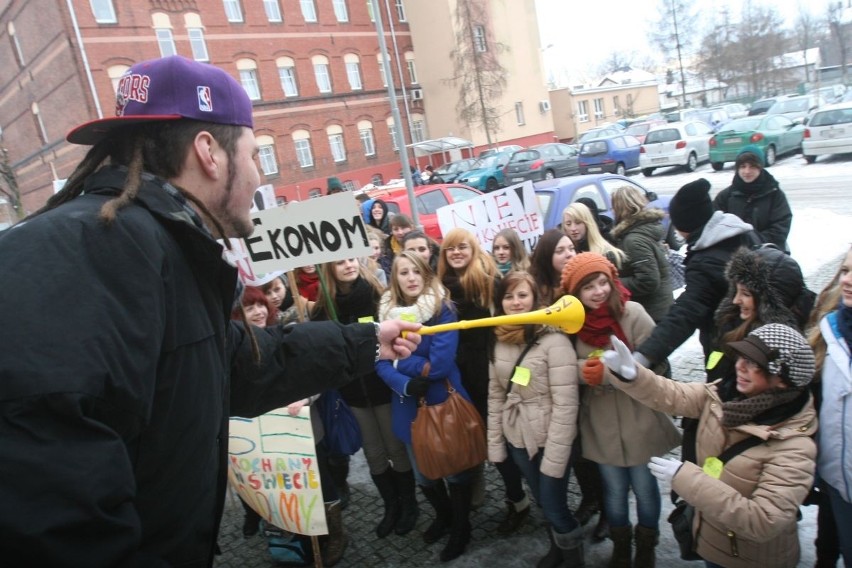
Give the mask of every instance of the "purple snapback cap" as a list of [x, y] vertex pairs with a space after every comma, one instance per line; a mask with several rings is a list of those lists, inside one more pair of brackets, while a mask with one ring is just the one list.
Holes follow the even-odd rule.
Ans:
[[219, 124], [242, 126], [253, 128], [252, 104], [243, 87], [227, 72], [210, 64], [201, 63], [177, 55], [140, 62], [129, 68], [119, 80], [116, 97], [115, 116], [87, 122], [71, 130], [66, 137], [67, 141], [75, 144], [94, 145], [116, 127], [147, 122], [176, 120], [184, 118]]

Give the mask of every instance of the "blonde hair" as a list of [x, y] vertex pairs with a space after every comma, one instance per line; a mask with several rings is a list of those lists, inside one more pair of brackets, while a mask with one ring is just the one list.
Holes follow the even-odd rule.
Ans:
[[524, 246], [515, 230], [510, 228], [506, 228], [497, 233], [492, 242], [492, 248], [494, 243], [499, 238], [506, 240], [510, 250], [510, 255], [511, 271], [528, 271], [530, 264], [529, 257]]
[[[589, 252], [594, 252], [606, 257], [613, 261], [619, 270], [624, 259], [624, 252], [607, 242], [601, 234], [596, 220], [588, 207], [582, 203], [574, 202], [564, 209], [562, 217], [563, 221], [563, 226], [566, 219], [571, 219], [574, 223], [578, 222], [583, 223], [586, 227], [586, 239], [589, 248]], [[576, 247], [579, 243], [574, 243]]]
[[636, 187], [624, 185], [616, 188], [612, 194], [611, 200], [616, 222], [621, 222], [634, 216], [643, 210], [648, 203], [646, 196]]
[[[484, 252], [473, 234], [463, 228], [454, 228], [447, 233], [441, 246], [437, 269], [439, 279], [443, 282], [448, 275], [453, 274], [458, 276], [466, 300], [472, 301], [481, 307], [491, 310], [493, 306], [494, 284], [500, 273], [495, 261], [489, 253]], [[460, 275], [447, 261], [445, 252], [448, 248], [457, 246], [462, 243], [466, 243], [471, 249], [471, 260]]]
[[408, 300], [399, 283], [397, 275], [401, 258], [411, 262], [424, 279], [424, 286], [420, 295], [431, 294], [436, 298], [435, 305], [435, 310], [431, 317], [436, 317], [440, 315], [443, 303], [449, 297], [449, 293], [426, 262], [416, 253], [412, 251], [403, 251], [396, 256], [392, 264], [387, 293], [389, 293], [389, 307], [408, 306], [414, 303]]
[[819, 294], [811, 312], [806, 332], [806, 336], [815, 356], [816, 362], [816, 373], [813, 381], [818, 381], [826, 356], [827, 346], [819, 327], [820, 321], [828, 314], [836, 310], [841, 298], [841, 288], [840, 283], [841, 271], [848, 255], [852, 252], [852, 246], [845, 254], [835, 275]]

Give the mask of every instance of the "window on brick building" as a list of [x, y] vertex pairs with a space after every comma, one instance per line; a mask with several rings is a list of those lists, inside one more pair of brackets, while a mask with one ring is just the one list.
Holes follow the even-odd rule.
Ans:
[[117, 20], [112, 0], [90, 0], [90, 3], [95, 21], [100, 24], [109, 23], [117, 23]]
[[10, 38], [17, 63], [20, 67], [24, 67], [26, 64], [21, 46], [15, 28], [14, 23], [10, 21], [7, 25], [7, 31]]
[[406, 61], [407, 71], [408, 71], [410, 84], [414, 85], [418, 84], [418, 81], [415, 63], [415, 56], [413, 52], [406, 52], [404, 55]]
[[422, 141], [426, 140], [426, 134], [425, 121], [423, 116], [419, 114], [411, 114], [412, 143], [422, 142]]
[[337, 163], [346, 161], [346, 152], [343, 135], [343, 130], [341, 126], [337, 125], [331, 125], [326, 129], [329, 145], [333, 159]]
[[279, 77], [282, 89], [286, 97], [294, 97], [298, 96], [298, 87], [296, 79], [295, 67], [295, 63], [293, 59], [288, 57], [281, 57], [276, 60], [276, 64], [278, 69]]
[[297, 160], [301, 168], [308, 168], [313, 167], [314, 163], [310, 141], [310, 133], [305, 130], [296, 130], [291, 136], [294, 142], [294, 146], [296, 154]]
[[209, 58], [207, 49], [203, 34], [203, 30], [200, 28], [190, 28], [187, 30], [194, 59], [197, 61], [209, 61]]
[[577, 101], [577, 117], [579, 122], [586, 122], [589, 120], [588, 107], [587, 101]]
[[38, 103], [34, 102], [31, 105], [31, 110], [36, 126], [42, 144], [47, 144], [49, 140], [45, 125], [40, 113]]
[[337, 22], [343, 23], [349, 21], [348, 11], [346, 3], [346, 0], [333, 0], [333, 7], [335, 15]]
[[601, 119], [605, 116], [604, 107], [604, 98], [596, 98], [593, 100], [594, 110], [594, 115], [596, 119]]
[[379, 72], [383, 87], [388, 87], [388, 82], [387, 77], [385, 72], [385, 68], [383, 64], [383, 60], [381, 54], [377, 54], [377, 59]]
[[240, 82], [251, 100], [261, 100], [261, 93], [257, 73], [257, 65], [252, 59], [241, 59], [237, 61], [237, 67], [239, 72]]
[[308, 196], [310, 199], [322, 197], [323, 194], [321, 189], [319, 188], [313, 188], [308, 192]]
[[367, 9], [369, 18], [371, 22], [375, 23], [375, 16], [373, 12], [373, 7], [372, 2], [371, 0], [367, 0]]
[[121, 78], [124, 74], [130, 67], [126, 65], [115, 65], [108, 68], [107, 71], [109, 77], [113, 88], [113, 92], [117, 92], [119, 82]]
[[255, 138], [258, 145], [258, 159], [262, 172], [267, 176], [277, 175], [279, 171], [275, 151], [274, 140], [272, 136], [266, 135], [262, 135]]
[[278, 1], [279, 0], [263, 0], [263, 4], [266, 15], [269, 22], [274, 23], [279, 23], [283, 21], [282, 15]]
[[484, 26], [478, 25], [473, 26], [473, 43], [475, 51], [478, 52], [483, 53], [487, 51], [487, 42], [486, 37], [485, 30]]
[[239, 0], [223, 0], [224, 9], [226, 14], [227, 20], [230, 22], [243, 22], [243, 16], [241, 6]]
[[396, 10], [399, 22], [406, 22], [407, 20], [403, 0], [395, 0]]
[[376, 153], [375, 142], [373, 134], [373, 127], [371, 121], [359, 121], [358, 124], [359, 137], [361, 141], [362, 149], [365, 156], [374, 156]]
[[176, 48], [171, 29], [165, 28], [157, 28], [155, 31], [160, 52], [162, 58], [177, 54]]
[[392, 117], [389, 117], [386, 121], [388, 128], [392, 145], [393, 152], [398, 152], [399, 148], [397, 142], [396, 131], [394, 121]]
[[315, 5], [314, 0], [300, 0], [300, 5], [302, 14], [305, 22], [317, 22], [317, 14]]
[[324, 56], [320, 55], [312, 56], [312, 61], [316, 83], [320, 93], [331, 93], [332, 91], [331, 77], [330, 76], [328, 59]]
[[360, 58], [355, 54], [350, 53], [344, 55], [344, 59], [348, 81], [352, 90], [362, 90], [363, 86], [360, 69]]

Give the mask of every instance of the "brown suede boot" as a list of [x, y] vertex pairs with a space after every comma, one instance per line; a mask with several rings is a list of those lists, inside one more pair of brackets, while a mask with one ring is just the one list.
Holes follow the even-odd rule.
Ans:
[[659, 531], [639, 525], [635, 526], [635, 542], [636, 546], [635, 555], [633, 563], [634, 568], [655, 568], [655, 548], [659, 540]]
[[613, 542], [613, 553], [607, 568], [631, 568], [632, 546], [633, 535], [632, 534], [632, 527], [629, 525], [624, 527], [610, 527], [610, 537]]
[[341, 560], [344, 552], [348, 544], [348, 537], [344, 531], [341, 506], [339, 501], [325, 504], [326, 519], [328, 530], [328, 538], [321, 552], [322, 556], [322, 561], [324, 566], [333, 566]]

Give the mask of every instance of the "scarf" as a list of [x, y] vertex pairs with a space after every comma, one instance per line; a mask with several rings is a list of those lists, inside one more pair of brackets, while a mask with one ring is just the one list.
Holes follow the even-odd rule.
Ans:
[[501, 274], [505, 276], [512, 268], [512, 262], [511, 260], [504, 263], [497, 263], [498, 268], [501, 273]]
[[297, 279], [297, 286], [300, 294], [310, 301], [317, 301], [319, 282], [319, 276], [317, 272], [311, 273], [309, 274], [299, 270], [296, 275]]
[[[610, 336], [614, 335], [626, 344], [632, 351], [633, 347], [620, 324], [609, 311], [609, 307], [606, 303], [593, 310], [586, 311], [584, 325], [578, 333], [578, 337], [587, 344], [597, 348], [610, 347]], [[621, 302], [622, 310], [630, 297], [630, 292], [621, 284], [620, 280], [615, 280], [614, 284], [621, 293]]]
[[852, 307], [848, 307], [844, 305], [842, 299], [841, 299], [837, 314], [837, 327], [838, 331], [845, 340], [851, 352], [852, 350]]
[[[801, 389], [779, 389], [775, 388], [751, 397], [739, 397], [722, 403], [723, 416], [722, 421], [723, 427], [732, 428], [751, 422], [757, 422], [760, 415], [774, 408], [786, 405], [792, 402], [802, 394]], [[775, 423], [782, 421], [786, 416], [779, 416]]]
[[383, 321], [391, 319], [400, 319], [402, 314], [414, 314], [415, 322], [424, 323], [435, 317], [437, 305], [439, 301], [443, 301], [443, 298], [438, 298], [429, 291], [424, 292], [419, 296], [414, 304], [407, 306], [391, 306], [390, 299], [390, 292], [388, 291], [382, 295], [378, 309], [379, 321]]
[[[497, 326], [494, 331], [495, 337], [498, 342], [521, 345], [525, 345], [527, 342], [525, 332], [529, 325], [505, 325], [501, 326]], [[537, 336], [540, 331], [537, 326], [533, 326], [533, 334]]]

